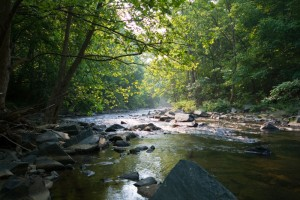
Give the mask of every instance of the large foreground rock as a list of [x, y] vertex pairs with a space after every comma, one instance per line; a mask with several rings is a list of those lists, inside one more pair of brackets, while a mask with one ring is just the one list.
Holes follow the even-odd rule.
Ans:
[[207, 172], [202, 168], [195, 163], [190, 161], [182, 160], [177, 163], [177, 164], [171, 171], [168, 175], [163, 183], [151, 199], [152, 200], [210, 200], [214, 199], [223, 200], [227, 200], [236, 199], [236, 197], [220, 183], [215, 179]]

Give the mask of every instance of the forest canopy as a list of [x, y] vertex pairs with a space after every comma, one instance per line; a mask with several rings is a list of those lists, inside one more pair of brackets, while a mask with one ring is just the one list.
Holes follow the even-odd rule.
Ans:
[[2, 113], [15, 107], [41, 104], [45, 113], [45, 120], [49, 122], [56, 120], [60, 111], [77, 112], [87, 114], [114, 109], [129, 109], [155, 106], [160, 97], [164, 97], [171, 102], [194, 108], [203, 107], [207, 109], [225, 108], [247, 104], [260, 105], [272, 104], [285, 105], [292, 105], [295, 109], [299, 108], [300, 48], [300, 4], [298, 0], [268, 0], [264, 1], [254, 0], [245, 1], [239, 0], [221, 0], [217, 1], [203, 0], [186, 1], [182, 0], [157, 1], [147, 0], [97, 0], [78, 1], [72, 0], [43, 0], [3, 0], [0, 6], [0, 109]]

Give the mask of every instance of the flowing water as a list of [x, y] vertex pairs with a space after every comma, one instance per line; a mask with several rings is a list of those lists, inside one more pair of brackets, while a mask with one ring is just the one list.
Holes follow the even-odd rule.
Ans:
[[[161, 182], [180, 159], [192, 160], [203, 167], [234, 194], [239, 199], [260, 199], [264, 200], [285, 199], [300, 199], [300, 132], [286, 132], [264, 133], [257, 131], [243, 133], [211, 134], [211, 132], [191, 128], [177, 129], [171, 128], [170, 123], [162, 122], [147, 117], [148, 109], [143, 111], [120, 114], [111, 114], [79, 119], [81, 121], [93, 122], [97, 124], [112, 124], [124, 121], [130, 125], [153, 122], [165, 131], [149, 133], [140, 132], [141, 138], [131, 139], [131, 148], [143, 145], [149, 146], [154, 145], [156, 149], [151, 153], [142, 152], [137, 155], [129, 155], [123, 156], [113, 151], [111, 147], [106, 150], [93, 154], [74, 157], [78, 162], [73, 170], [60, 172], [60, 177], [51, 190], [52, 200], [107, 200], [127, 200], [146, 199], [139, 195], [133, 181], [117, 179], [122, 174], [135, 171], [139, 172], [141, 178], [152, 176]], [[262, 156], [245, 153], [245, 150], [259, 144], [267, 145], [272, 152], [271, 156]], [[87, 168], [95, 172], [94, 176], [88, 177], [81, 172], [80, 167], [83, 163], [87, 163]]]

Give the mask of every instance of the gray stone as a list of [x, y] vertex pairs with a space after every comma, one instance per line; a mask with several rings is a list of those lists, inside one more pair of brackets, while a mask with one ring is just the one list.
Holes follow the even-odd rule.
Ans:
[[188, 114], [180, 113], [176, 113], [175, 116], [175, 121], [180, 122], [190, 122], [194, 121], [194, 117], [192, 115]]
[[75, 135], [79, 134], [80, 130], [79, 126], [76, 124], [70, 124], [72, 125], [66, 124], [68, 125], [61, 125], [53, 130], [64, 132], [69, 134], [70, 135]]
[[159, 187], [159, 185], [157, 184], [151, 184], [153, 185], [138, 187], [138, 192], [137, 190], [138, 194], [139, 194], [144, 197], [149, 198], [151, 198], [155, 193]]
[[139, 173], [137, 172], [133, 172], [125, 174], [124, 174], [119, 177], [119, 178], [126, 179], [134, 181], [138, 181], [139, 179]]
[[121, 147], [126, 147], [131, 145], [127, 142], [122, 140], [117, 140], [114, 144], [114, 146]]
[[93, 130], [101, 132], [105, 130], [106, 129], [106, 125], [96, 125], [92, 126], [92, 128]]
[[44, 182], [42, 178], [38, 176], [34, 177], [31, 177], [30, 182], [31, 180], [31, 183], [28, 190], [29, 196], [34, 200], [47, 200], [51, 199], [49, 190], [46, 187]]
[[154, 184], [157, 184], [157, 180], [156, 182], [155, 178], [151, 177], [147, 177], [147, 178], [141, 180], [135, 183], [134, 186], [138, 187], [147, 186]]
[[10, 170], [6, 169], [0, 169], [0, 179], [5, 178], [6, 178], [13, 175], [13, 174]]
[[76, 144], [71, 146], [66, 149], [68, 151], [66, 152], [73, 153], [87, 153], [97, 151], [99, 151], [99, 145], [97, 144]]
[[123, 137], [122, 136], [113, 134], [114, 135], [110, 135], [108, 136], [109, 140], [110, 141], [114, 143], [115, 142], [119, 140], [123, 140]]
[[55, 160], [64, 164], [74, 164], [75, 162], [58, 144], [54, 143], [55, 144], [49, 143], [44, 143], [38, 146], [39, 150], [39, 155], [42, 156], [46, 156], [50, 157], [54, 160]]
[[51, 132], [55, 133], [58, 137], [58, 139], [65, 141], [63, 140], [69, 140], [70, 138], [68, 133], [66, 133], [58, 131], [51, 130]]
[[77, 135], [72, 137], [71, 139], [66, 141], [64, 145], [66, 147], [68, 147], [79, 143], [89, 137], [95, 134], [93, 132], [91, 129], [86, 129], [88, 130], [82, 131], [78, 134]]
[[155, 149], [155, 148], [152, 144], [152, 146], [150, 146], [149, 150], [148, 148], [146, 152], [148, 153], [152, 153]]
[[51, 159], [47, 157], [38, 157], [36, 160], [36, 168], [39, 169], [43, 169], [47, 171], [60, 170], [65, 169], [65, 166], [61, 163], [57, 161]]
[[27, 178], [23, 178], [15, 176], [11, 176], [4, 184], [2, 190], [1, 189], [0, 199], [11, 200], [47, 200], [51, 199], [49, 190], [46, 187], [43, 179], [39, 176], [31, 176]]
[[260, 128], [261, 130], [272, 131], [277, 131], [280, 129], [278, 128], [271, 123], [269, 122], [267, 122], [263, 124]]
[[4, 149], [0, 149], [0, 165], [2, 161], [3, 162], [10, 162], [17, 161], [19, 160], [17, 156], [16, 157], [16, 152]]
[[79, 142], [79, 144], [97, 144], [99, 141], [100, 136], [98, 135], [92, 135], [88, 137]]
[[192, 113], [198, 117], [210, 117], [210, 116], [207, 112], [199, 110], [197, 110]]
[[154, 195], [150, 200], [187, 200], [212, 200], [210, 199], [227, 200], [236, 199], [236, 197], [227, 189], [207, 172], [202, 168], [195, 163], [190, 161], [180, 160], [167, 176], [163, 183], [160, 186], [157, 191]]
[[142, 124], [133, 126], [129, 129], [133, 130], [137, 130], [150, 131], [161, 130], [161, 128], [156, 126], [152, 123], [148, 123], [150, 124]]
[[58, 142], [58, 137], [55, 133], [51, 131], [48, 131], [44, 133], [37, 136], [36, 141], [37, 143], [52, 142]]
[[174, 119], [174, 116], [170, 117], [171, 116], [162, 115], [164, 116], [160, 116], [159, 119], [160, 121], [164, 121], [169, 122], [173, 119]]
[[126, 132], [125, 135], [126, 141], [128, 141], [135, 138], [139, 137], [139, 135], [135, 133], [131, 132]]
[[112, 125], [105, 130], [105, 132], [114, 132], [120, 129], [122, 129], [126, 128], [118, 124], [113, 124], [115, 125]]

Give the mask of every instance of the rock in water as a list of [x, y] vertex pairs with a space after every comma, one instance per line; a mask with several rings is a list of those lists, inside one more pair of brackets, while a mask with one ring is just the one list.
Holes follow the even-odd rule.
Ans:
[[154, 195], [150, 200], [188, 200], [209, 200], [213, 199], [224, 200], [228, 200], [237, 199], [233, 194], [207, 172], [202, 168], [195, 163], [190, 161], [182, 160], [177, 163], [177, 164], [171, 171], [168, 175], [165, 180]]
[[175, 121], [180, 122], [191, 122], [195, 119], [194, 118], [192, 115], [188, 114], [180, 113], [176, 113], [175, 117]]
[[154, 184], [157, 184], [157, 180], [156, 182], [155, 178], [151, 177], [147, 177], [147, 178], [141, 180], [135, 183], [134, 186], [138, 187], [147, 186]]
[[263, 124], [260, 128], [260, 130], [271, 131], [277, 131], [280, 129], [278, 128], [271, 123], [269, 122], [267, 122]]
[[137, 172], [133, 172], [125, 174], [124, 174], [119, 177], [119, 178], [132, 180], [133, 181], [138, 181], [139, 179], [139, 173]]

